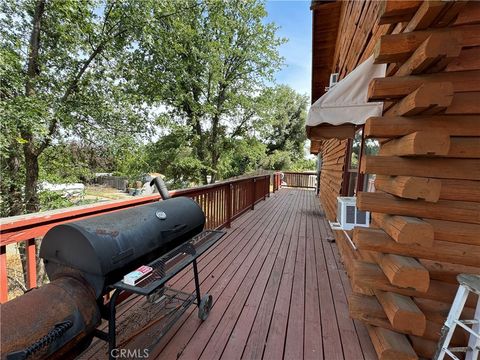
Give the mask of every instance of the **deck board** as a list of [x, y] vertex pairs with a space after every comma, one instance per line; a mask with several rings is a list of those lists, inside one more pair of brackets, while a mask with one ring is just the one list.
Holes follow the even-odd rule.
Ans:
[[[346, 274], [341, 264], [336, 245], [325, 241], [331, 234], [318, 199], [312, 190], [287, 188], [279, 191], [233, 222], [225, 237], [199, 260], [202, 293], [209, 292], [215, 299], [209, 318], [203, 323], [198, 319], [196, 307], [191, 306], [166, 335], [157, 342], [155, 335], [156, 325], [151, 326], [127, 341], [119, 335], [119, 342], [124, 342], [124, 347], [131, 349], [141, 349], [151, 347], [149, 358], [190, 360], [197, 359], [252, 359], [375, 359], [375, 353], [363, 324], [351, 320], [348, 315], [347, 296], [351, 291]], [[145, 300], [140, 297], [131, 297], [118, 308], [118, 321], [121, 327], [133, 312], [141, 313]], [[169, 282], [175, 288], [190, 292], [194, 290], [193, 278], [191, 269], [186, 269]], [[80, 358], [85, 359], [103, 359], [106, 355], [106, 344], [96, 339]]]

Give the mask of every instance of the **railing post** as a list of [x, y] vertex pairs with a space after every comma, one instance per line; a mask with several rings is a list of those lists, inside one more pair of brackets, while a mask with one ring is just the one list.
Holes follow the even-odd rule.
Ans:
[[227, 215], [226, 227], [229, 228], [231, 227], [232, 211], [232, 189], [233, 185], [232, 184], [228, 184], [226, 188], [226, 206], [227, 210], [226, 217]]
[[254, 210], [254, 207], [256, 199], [256, 178], [253, 178], [252, 181], [252, 188], [251, 193], [252, 195], [251, 210]]
[[27, 281], [26, 287], [30, 289], [37, 287], [37, 279], [36, 256], [36, 250], [35, 239], [30, 239], [26, 241], [26, 249], [25, 253], [26, 257]]
[[8, 283], [7, 272], [6, 251], [6, 247], [7, 246], [4, 245], [0, 246], [0, 303], [4, 303], [8, 301]]
[[265, 176], [263, 180], [264, 180], [265, 184], [264, 185], [264, 201], [268, 195], [269, 198], [269, 180], [268, 182], [269, 177]]
[[232, 218], [236, 216], [237, 206], [237, 191], [233, 184], [231, 184], [231, 188], [232, 198], [231, 200], [232, 204]]

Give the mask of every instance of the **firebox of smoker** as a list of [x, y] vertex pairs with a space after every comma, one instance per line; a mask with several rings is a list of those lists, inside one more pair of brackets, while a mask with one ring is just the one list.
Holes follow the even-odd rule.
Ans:
[[[196, 259], [224, 235], [223, 231], [203, 231], [206, 219], [201, 207], [192, 199], [184, 197], [171, 198], [161, 178], [156, 178], [152, 182], [157, 188], [163, 200], [158, 202], [118, 211], [56, 226], [49, 230], [42, 241], [40, 251], [50, 282], [2, 305], [2, 332], [1, 337], [2, 359], [73, 358], [87, 348], [95, 335], [108, 342], [110, 353], [116, 348], [115, 321], [117, 298], [122, 293], [136, 294], [153, 297], [164, 292], [166, 282], [187, 266], [193, 265], [196, 291], [186, 297], [187, 305], [194, 303], [199, 307], [199, 317], [205, 321], [212, 304], [212, 296], [201, 296]], [[126, 284], [122, 281], [125, 275], [144, 265], [152, 267], [153, 273], [146, 281], [134, 286]], [[102, 318], [109, 321], [108, 332], [97, 330]], [[172, 320], [179, 318], [181, 314], [177, 314]], [[175, 264], [168, 268], [169, 261]], [[173, 325], [168, 323], [167, 330]]]

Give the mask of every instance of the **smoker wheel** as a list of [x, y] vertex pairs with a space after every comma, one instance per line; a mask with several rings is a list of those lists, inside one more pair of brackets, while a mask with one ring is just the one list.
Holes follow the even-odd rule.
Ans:
[[199, 307], [198, 317], [203, 321], [207, 319], [208, 316], [212, 305], [213, 299], [214, 298], [210, 295], [207, 294], [202, 297]]

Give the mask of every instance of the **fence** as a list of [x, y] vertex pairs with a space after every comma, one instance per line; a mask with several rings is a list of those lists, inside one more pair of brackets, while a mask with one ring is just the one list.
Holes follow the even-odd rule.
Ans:
[[316, 188], [316, 172], [284, 172], [284, 177], [283, 181], [290, 187]]
[[[110, 212], [154, 202], [159, 200], [159, 195], [144, 196], [125, 200], [119, 200], [40, 213], [31, 214], [2, 219], [0, 223], [0, 304], [8, 300], [7, 262], [6, 255], [6, 245], [22, 242], [26, 243], [26, 253], [27, 282], [26, 287], [29, 289], [37, 286], [36, 249], [35, 238], [43, 237], [50, 228], [62, 223], [91, 217]], [[231, 221], [250, 209], [254, 209], [255, 204], [269, 196], [271, 184], [274, 192], [280, 188], [280, 174], [276, 173], [272, 175], [263, 175], [193, 188], [178, 190], [169, 192], [172, 197], [185, 196], [192, 198], [202, 207], [206, 217], [206, 229], [214, 229], [224, 227], [230, 227]]]
[[102, 176], [97, 178], [96, 182], [99, 184], [108, 186], [119, 190], [126, 191], [127, 187], [128, 179], [127, 177], [119, 176]]

